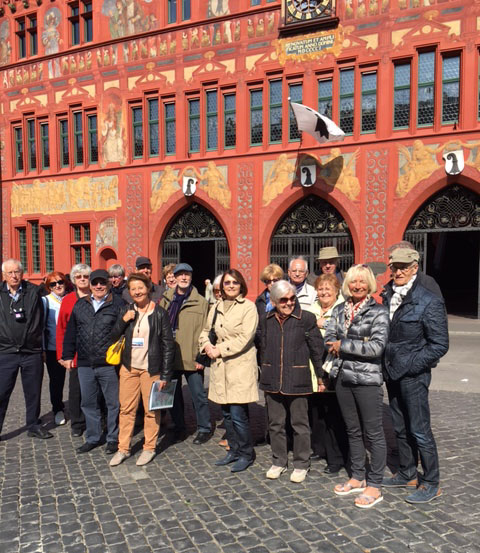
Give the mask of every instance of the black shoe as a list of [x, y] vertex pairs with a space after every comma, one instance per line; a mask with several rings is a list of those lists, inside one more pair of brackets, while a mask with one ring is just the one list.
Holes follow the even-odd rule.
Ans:
[[72, 437], [81, 437], [83, 434], [84, 430], [73, 430], [71, 433]]
[[188, 436], [187, 435], [187, 431], [185, 430], [174, 430], [172, 433], [171, 438], [171, 442], [174, 443], [179, 443], [185, 441]]
[[325, 467], [323, 472], [326, 474], [336, 474], [344, 467], [341, 465], [328, 465]]
[[249, 459], [241, 457], [234, 463], [234, 464], [231, 469], [231, 473], [241, 472], [245, 470], [254, 463], [254, 459]]
[[214, 464], [217, 466], [223, 466], [236, 461], [240, 458], [235, 454], [229, 451], [223, 459], [217, 460]]
[[29, 436], [27, 437], [33, 437], [41, 439], [48, 439], [53, 437], [53, 434], [41, 427], [39, 427], [28, 431], [27, 435]]
[[212, 432], [198, 432], [197, 436], [193, 439], [193, 444], [198, 445], [204, 444], [210, 440], [212, 436]]
[[105, 452], [108, 454], [113, 454], [117, 452], [118, 450], [118, 442], [114, 441], [116, 442], [107, 442], [107, 444], [105, 448]]
[[85, 442], [83, 445], [76, 449], [77, 453], [79, 453], [80, 454], [89, 452], [99, 446], [101, 444], [97, 443]]

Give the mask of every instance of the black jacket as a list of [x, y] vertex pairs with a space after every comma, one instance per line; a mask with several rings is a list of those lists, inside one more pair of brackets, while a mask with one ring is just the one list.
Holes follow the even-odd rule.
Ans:
[[63, 352], [62, 359], [67, 360], [72, 360], [77, 352], [78, 356], [78, 366], [96, 367], [109, 365], [106, 361], [106, 351], [112, 342], [111, 333], [121, 309], [126, 303], [119, 297], [110, 292], [106, 300], [100, 308], [95, 312], [90, 295], [80, 298], [74, 305], [66, 330], [63, 345]]
[[382, 355], [386, 346], [389, 333], [389, 316], [386, 308], [370, 298], [366, 303], [356, 314], [345, 335], [345, 302], [336, 306], [333, 311], [324, 336], [325, 343], [341, 340], [339, 359], [334, 362], [334, 366], [330, 374], [332, 378], [338, 375], [342, 382], [357, 385], [382, 385], [383, 381], [382, 370]]
[[260, 349], [261, 365], [260, 388], [266, 392], [279, 393], [290, 395], [300, 395], [312, 393], [312, 379], [309, 364], [311, 358], [317, 377], [321, 377], [322, 372], [323, 341], [314, 316], [311, 312], [302, 311], [298, 302], [293, 312], [281, 325], [276, 316], [276, 310], [271, 311], [260, 319]]
[[12, 332], [12, 316], [10, 312], [11, 299], [6, 282], [3, 282], [0, 289], [0, 352], [5, 353], [41, 353], [43, 348], [44, 314], [43, 303], [41, 297], [41, 291], [39, 287], [23, 279], [21, 283], [20, 300], [16, 302], [16, 306], [23, 307], [25, 314], [25, 320], [23, 336], [16, 338], [14, 332]]
[[[152, 375], [160, 374], [161, 380], [170, 381], [173, 373], [173, 361], [175, 349], [175, 345], [168, 315], [164, 309], [156, 305], [154, 311], [148, 316], [149, 330], [148, 355], [148, 372]], [[129, 371], [131, 368], [131, 359], [132, 339], [134, 327], [138, 317], [138, 311], [133, 321], [125, 322], [122, 317], [131, 306], [126, 306], [119, 313], [116, 323], [111, 332], [111, 343], [115, 343], [123, 334], [125, 337], [125, 347], [122, 353], [122, 363]]]
[[[384, 369], [388, 379], [397, 380], [405, 376], [414, 376], [430, 370], [449, 349], [448, 321], [444, 303], [442, 299], [422, 286], [417, 278], [394, 315], [390, 327], [390, 334], [384, 357]], [[382, 293], [383, 302], [388, 308], [394, 292], [392, 286], [392, 282], [388, 282]]]

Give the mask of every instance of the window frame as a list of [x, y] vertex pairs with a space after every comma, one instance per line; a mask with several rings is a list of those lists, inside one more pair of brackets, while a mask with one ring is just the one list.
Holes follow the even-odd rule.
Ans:
[[[393, 131], [409, 129], [411, 125], [412, 113], [412, 88], [413, 66], [412, 59], [402, 60], [394, 63], [393, 80], [393, 94], [392, 127]], [[408, 89], [408, 95], [409, 99], [408, 106], [408, 121], [407, 125], [395, 125], [395, 107], [396, 105], [395, 100], [397, 92], [401, 92]], [[396, 76], [397, 67], [401, 67], [404, 66], [409, 66], [409, 81], [407, 85], [397, 85], [395, 80]]]
[[167, 0], [166, 5], [165, 3], [166, 15], [165, 20], [168, 25], [176, 24], [178, 22], [190, 21], [192, 17], [191, 0]]
[[[281, 144], [283, 141], [283, 131], [284, 127], [283, 122], [283, 98], [284, 94], [283, 87], [283, 77], [276, 77], [268, 80], [268, 140], [269, 144]], [[272, 114], [276, 110], [280, 110], [280, 131], [276, 133], [281, 137], [278, 139], [272, 139], [272, 131], [274, 127], [272, 120], [273, 119]], [[277, 85], [275, 84], [280, 84], [281, 97], [279, 102], [272, 102], [272, 85]]]
[[[130, 104], [130, 117], [131, 121], [132, 141], [132, 146], [131, 153], [132, 160], [143, 160], [145, 152], [145, 143], [144, 128], [143, 119], [144, 107], [142, 102], [138, 102]], [[136, 153], [137, 136], [136, 131], [139, 127], [141, 132], [137, 135], [141, 138], [141, 153]], [[140, 112], [140, 119], [136, 121], [135, 114]]]
[[[339, 81], [338, 90], [338, 115], [339, 127], [345, 132], [345, 136], [353, 136], [355, 129], [355, 123], [356, 119], [355, 114], [355, 84], [357, 70], [357, 66], [349, 66], [347, 67], [340, 68], [338, 76]], [[341, 118], [342, 112], [342, 100], [349, 99], [347, 98], [351, 98], [352, 102], [352, 116], [351, 114], [352, 125], [351, 123], [352, 130], [348, 132], [344, 130], [344, 125]], [[353, 75], [353, 90], [350, 92], [342, 92], [342, 73], [346, 73], [347, 71], [351, 71]]]
[[[301, 142], [302, 138], [302, 131], [299, 131], [295, 115], [289, 103], [287, 104], [288, 115], [287, 142], [290, 143]], [[287, 82], [288, 96], [294, 103], [299, 103], [303, 105], [303, 94], [304, 92], [303, 81], [299, 80], [292, 80]], [[301, 99], [292, 98], [292, 87], [300, 87], [301, 93]], [[292, 131], [294, 128], [299, 137], [292, 137]]]
[[[264, 142], [265, 136], [265, 124], [263, 115], [264, 97], [264, 85], [255, 85], [250, 87], [249, 88], [249, 106], [250, 110], [249, 125], [249, 143], [250, 147], [258, 146], [262, 146]], [[253, 123], [253, 115], [260, 112], [261, 130], [261, 136], [259, 142], [253, 142], [252, 137]], [[260, 105], [253, 106], [252, 101], [254, 93], [259, 93], [261, 100]]]
[[[218, 151], [219, 147], [219, 135], [218, 131], [219, 127], [218, 93], [218, 88], [208, 88], [204, 91], [205, 103], [205, 139], [206, 151]], [[216, 130], [214, 138], [212, 140], [213, 144], [210, 143], [209, 127], [211, 122], [216, 122]], [[215, 97], [215, 107], [214, 111], [209, 111], [209, 97]], [[200, 145], [201, 143], [201, 135], [200, 137]]]
[[[317, 98], [318, 96], [317, 106], [318, 112], [322, 114], [333, 120], [333, 115], [334, 99], [333, 95], [334, 83], [334, 78], [332, 73], [328, 75], [317, 75]], [[321, 83], [325, 83], [330, 82], [330, 96], [321, 96], [320, 93]], [[330, 100], [330, 109], [329, 113], [322, 113], [322, 104]]]
[[28, 219], [26, 222], [14, 227], [15, 239], [15, 246], [18, 259], [21, 261], [25, 274], [32, 275], [42, 275], [54, 270], [54, 238], [53, 225], [48, 223], [43, 225], [38, 219]]
[[[75, 222], [70, 224], [70, 242], [71, 264], [74, 265], [78, 263], [84, 263], [91, 266], [92, 252], [92, 239], [91, 226], [90, 222]], [[77, 240], [75, 234], [77, 227], [80, 232], [79, 236], [79, 240]], [[86, 235], [86, 231], [88, 228], [88, 238]], [[80, 255], [76, 255], [78, 251]]]
[[[176, 141], [176, 104], [175, 99], [166, 99], [162, 101], [164, 117], [164, 136], [165, 138], [163, 142], [164, 144], [164, 156], [169, 156], [176, 155], [176, 150], [177, 146]], [[169, 144], [169, 140], [168, 131], [169, 125], [173, 122], [174, 129], [173, 136], [174, 147], [172, 152], [168, 151]], [[173, 105], [173, 116], [167, 116], [167, 108]]]
[[[441, 89], [441, 98], [440, 121], [440, 125], [452, 125], [456, 123], [459, 124], [461, 109], [461, 87], [462, 59], [461, 52], [457, 51], [451, 52], [442, 52], [441, 55], [442, 72]], [[458, 87], [457, 106], [457, 115], [456, 119], [452, 119], [444, 120], [444, 94], [445, 86], [453, 83], [457, 83]], [[444, 77], [445, 59], [458, 58], [458, 77], [454, 79], [445, 79]]]
[[[360, 108], [361, 106], [360, 123], [360, 134], [375, 134], [377, 131], [377, 125], [378, 85], [378, 73], [377, 69], [368, 69], [370, 70], [361, 71], [360, 77], [361, 79], [361, 101]], [[364, 100], [374, 96], [375, 102], [375, 125], [373, 129], [364, 130]], [[364, 78], [371, 75], [375, 75], [375, 88], [373, 89], [364, 90]]]
[[[201, 130], [201, 99], [199, 94], [195, 94], [187, 98], [188, 111], [187, 109], [188, 123], [188, 153], [199, 153], [201, 150], [202, 141]], [[194, 121], [198, 121], [198, 148], [196, 149], [192, 148], [192, 138], [194, 138], [192, 135], [192, 124]], [[192, 106], [194, 102], [198, 104], [198, 113], [192, 113]]]
[[77, 46], [88, 43], [93, 42], [93, 7], [92, 0], [73, 0], [68, 3], [69, 17], [68, 15], [69, 35], [70, 46]]
[[[438, 72], [437, 53], [435, 50], [417, 51], [417, 81], [416, 86], [417, 90], [416, 115], [416, 128], [433, 128], [435, 124], [435, 110], [437, 98], [436, 83], [435, 85], [437, 70]], [[420, 104], [420, 90], [425, 88], [431, 88], [433, 92], [432, 105], [432, 115], [431, 122], [419, 124]], [[434, 67], [433, 68], [433, 81], [420, 81], [421, 73], [421, 65], [420, 60], [421, 56], [427, 54], [433, 54]]]
[[[221, 97], [222, 97], [223, 113], [223, 149], [232, 149], [236, 148], [237, 142], [237, 130], [236, 121], [237, 101], [236, 90], [222, 90]], [[227, 144], [228, 140], [227, 139], [227, 123], [232, 115], [233, 114], [234, 127], [233, 136], [233, 144]], [[233, 97], [234, 101], [234, 108], [227, 108], [226, 97]]]

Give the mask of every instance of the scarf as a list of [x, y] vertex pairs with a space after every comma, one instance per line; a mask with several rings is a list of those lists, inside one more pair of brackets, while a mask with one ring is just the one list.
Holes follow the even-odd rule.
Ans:
[[395, 313], [412, 287], [417, 275], [414, 275], [412, 279], [406, 284], [402, 286], [398, 286], [394, 284], [392, 286], [394, 293], [390, 301], [389, 314], [390, 320], [392, 320]]
[[345, 332], [346, 334], [354, 318], [370, 299], [370, 295], [367, 295], [363, 300], [354, 304], [351, 298], [345, 302], [344, 312], [345, 316]]
[[274, 306], [271, 301], [270, 296], [270, 294], [267, 289], [265, 292], [265, 297], [266, 303], [265, 312], [267, 313], [273, 310], [274, 308]]
[[178, 327], [178, 315], [185, 300], [187, 300], [192, 290], [192, 286], [189, 287], [184, 294], [178, 294], [175, 290], [175, 292], [169, 307], [168, 310], [169, 317], [172, 330], [175, 331]]

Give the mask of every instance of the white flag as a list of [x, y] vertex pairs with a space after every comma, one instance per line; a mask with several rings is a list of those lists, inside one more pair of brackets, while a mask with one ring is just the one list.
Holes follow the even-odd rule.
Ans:
[[328, 141], [343, 140], [345, 136], [345, 134], [333, 121], [309, 107], [294, 102], [290, 102], [293, 111], [297, 122], [297, 126], [300, 131], [306, 132], [315, 138], [320, 143], [324, 143]]

